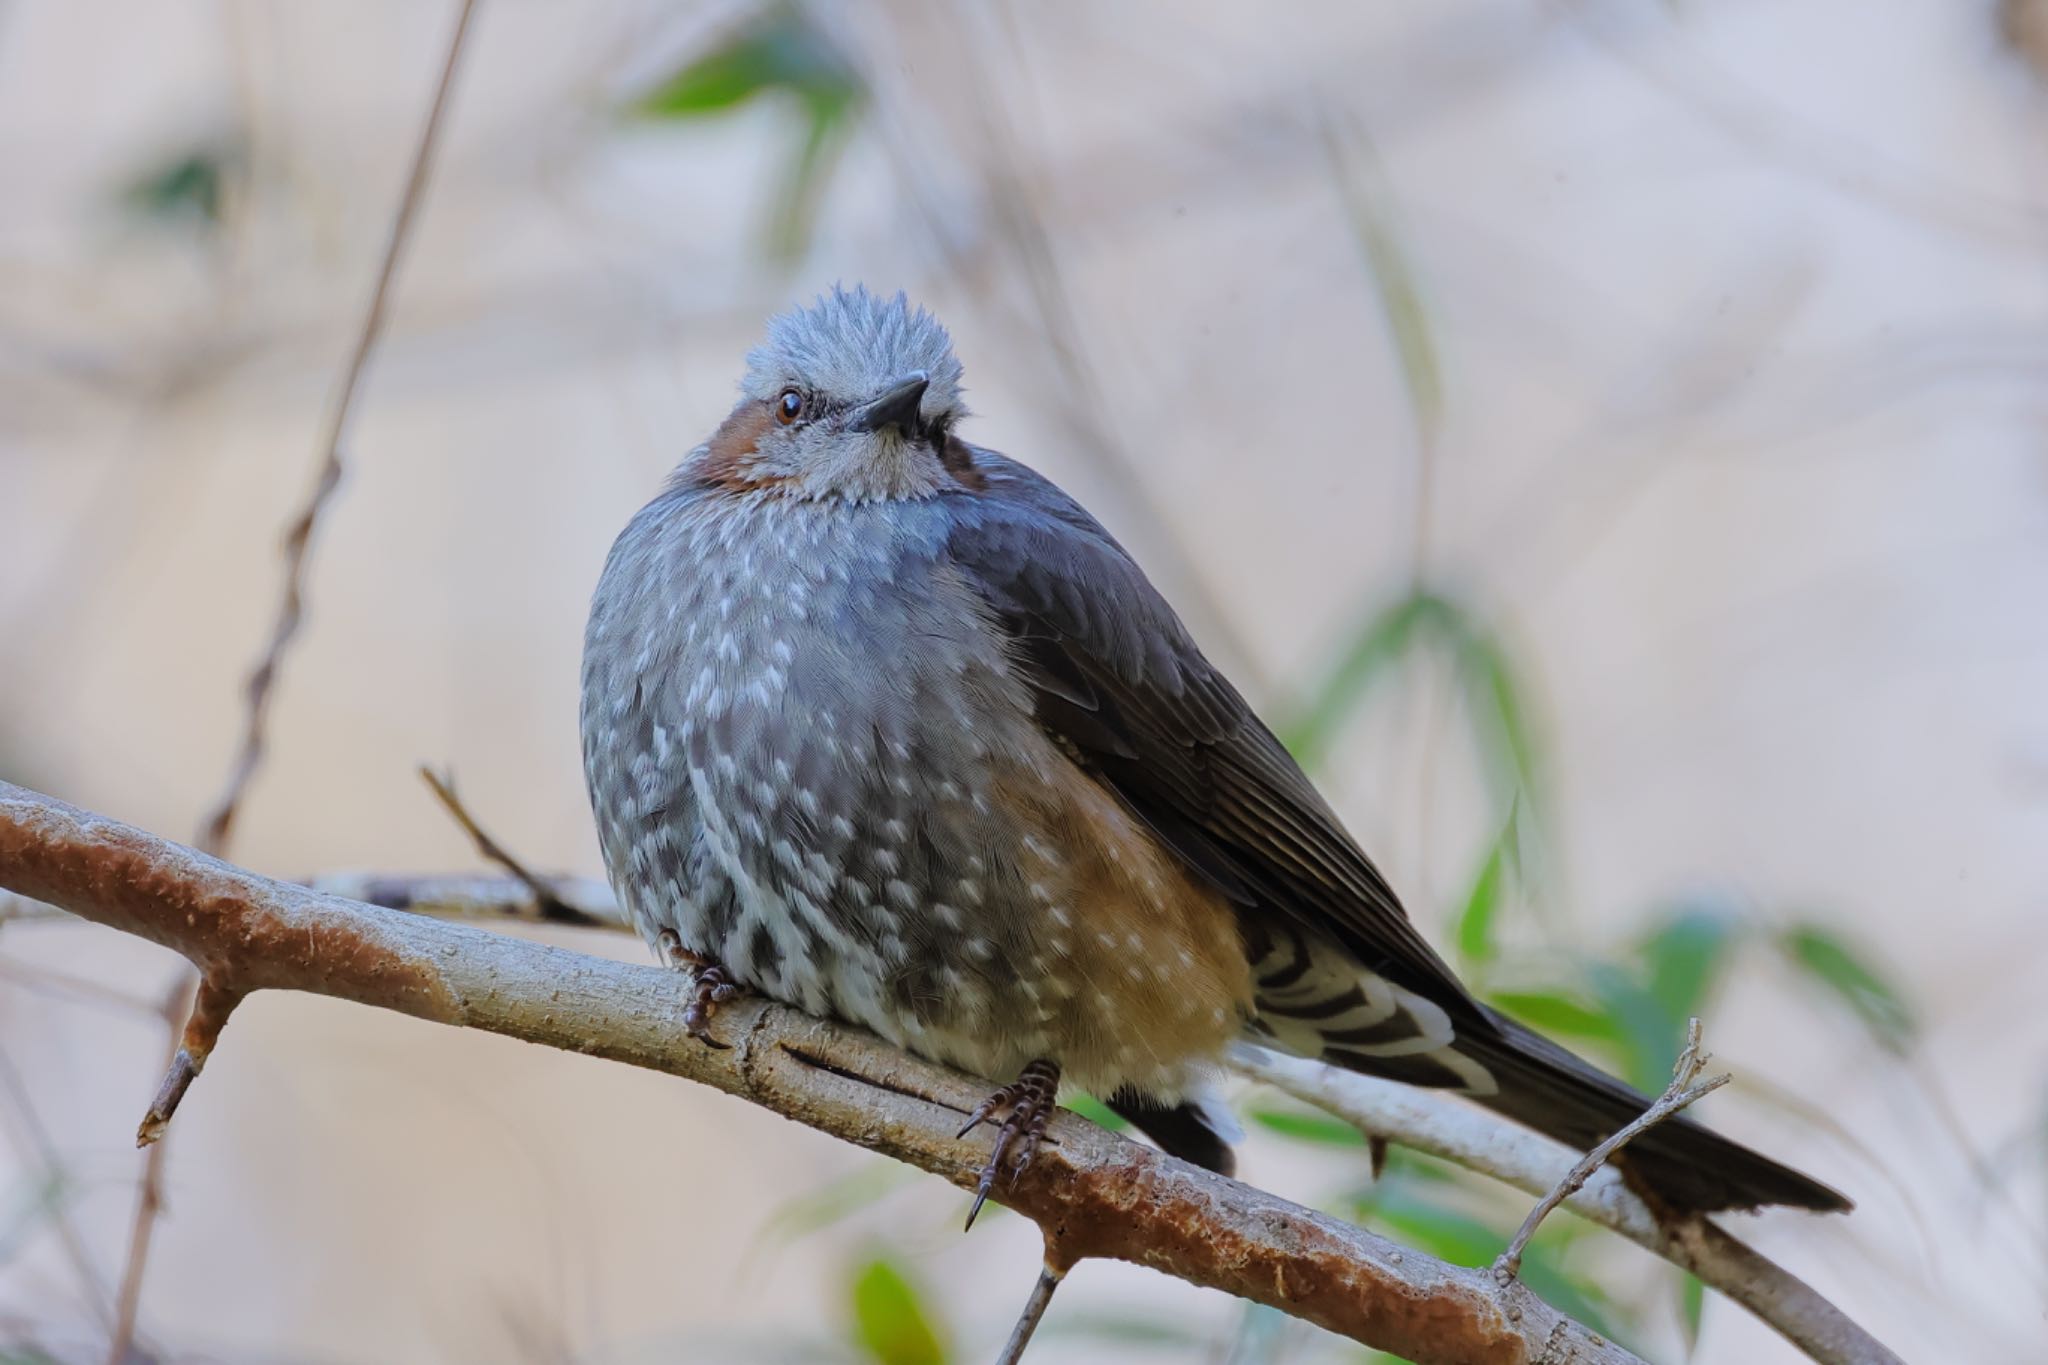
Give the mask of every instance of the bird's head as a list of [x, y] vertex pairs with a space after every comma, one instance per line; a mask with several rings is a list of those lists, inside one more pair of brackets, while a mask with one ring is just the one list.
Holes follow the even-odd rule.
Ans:
[[885, 300], [858, 286], [851, 291], [836, 288], [810, 305], [773, 318], [764, 341], [750, 353], [741, 402], [704, 449], [700, 476], [737, 491], [776, 492], [800, 497], [863, 500], [927, 497], [971, 474], [971, 458], [952, 430], [965, 411], [960, 398], [961, 370], [944, 327], [924, 309], [912, 309], [901, 292]]

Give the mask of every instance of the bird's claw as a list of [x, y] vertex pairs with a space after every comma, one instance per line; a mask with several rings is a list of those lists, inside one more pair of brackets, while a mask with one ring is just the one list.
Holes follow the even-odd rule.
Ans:
[[1017, 1080], [991, 1094], [977, 1106], [957, 1135], [962, 1138], [1000, 1112], [1003, 1116], [988, 1160], [980, 1173], [973, 1202], [965, 1223], [969, 1230], [1000, 1179], [1007, 1157], [1012, 1181], [1027, 1167], [1056, 1107], [1059, 1067], [1048, 1061], [1036, 1061], [1027, 1066]]
[[713, 963], [698, 969], [695, 973], [690, 999], [683, 1012], [683, 1026], [690, 1036], [715, 1049], [726, 1050], [730, 1045], [713, 1038], [708, 1025], [719, 1006], [743, 993], [743, 988], [732, 980], [721, 965]]
[[725, 1050], [730, 1046], [712, 1036], [708, 1026], [719, 1006], [742, 994], [745, 989], [734, 981], [723, 966], [714, 960], [695, 953], [684, 947], [673, 930], [663, 930], [657, 937], [656, 946], [666, 964], [673, 968], [690, 972], [693, 978], [689, 999], [684, 1008], [682, 1020], [686, 1032], [693, 1038], [714, 1049]]

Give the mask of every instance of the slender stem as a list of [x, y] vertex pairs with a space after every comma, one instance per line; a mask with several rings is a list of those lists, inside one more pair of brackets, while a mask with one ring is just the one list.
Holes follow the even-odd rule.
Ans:
[[530, 870], [482, 827], [456, 793], [452, 773], [443, 776], [421, 765], [419, 775], [451, 817], [472, 841], [480, 856], [502, 868], [520, 882], [532, 896], [535, 915], [542, 920], [591, 926], [602, 922], [565, 902], [548, 881]]
[[1522, 1255], [1544, 1218], [1579, 1189], [1615, 1153], [1640, 1134], [1732, 1080], [1728, 1073], [1697, 1081], [1708, 1055], [1702, 1048], [1702, 1027], [1699, 1018], [1689, 1020], [1687, 1043], [1675, 1065], [1673, 1077], [1666, 1089], [1641, 1115], [1586, 1153], [1534, 1207], [1493, 1266], [1496, 1277], [1511, 1278], [1518, 1273]]
[[[246, 685], [243, 735], [222, 791], [202, 824], [198, 846], [219, 857], [226, 853], [239, 806], [266, 753], [268, 715], [284, 658], [302, 623], [309, 551], [313, 533], [343, 475], [342, 443], [368, 361], [382, 331], [395, 268], [414, 225], [444, 121], [454, 77], [478, 0], [463, 0], [387, 239], [371, 296], [326, 426], [312, 491], [287, 531], [284, 547], [283, 587], [270, 638]], [[109, 1365], [123, 1365], [132, 1352], [142, 1282], [161, 1196], [168, 1147], [149, 1136], [161, 1132], [197, 1068], [176, 1035], [164, 1087], [144, 1126], [145, 1145], [150, 1145], [137, 1202], [108, 1355]], [[197, 998], [199, 981], [188, 972], [173, 989], [177, 999]], [[170, 1027], [176, 1030], [178, 1015], [170, 1015]]]
[[1004, 1348], [996, 1359], [995, 1365], [1017, 1365], [1044, 1315], [1063, 1276], [1047, 1266], [1041, 1272]]

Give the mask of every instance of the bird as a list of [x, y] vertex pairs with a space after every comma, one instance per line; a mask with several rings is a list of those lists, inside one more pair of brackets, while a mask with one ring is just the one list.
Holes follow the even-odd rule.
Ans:
[[[1213, 1092], [1220, 1059], [1240, 1039], [1409, 1085], [1453, 1092], [1577, 1148], [1588, 1149], [1642, 1113], [1648, 1098], [1475, 997], [1419, 932], [1390, 885], [1288, 751], [1196, 641], [1136, 561], [1079, 502], [1027, 465], [965, 440], [962, 367], [944, 325], [905, 297], [837, 286], [771, 320], [746, 362], [737, 405], [617, 536], [592, 598], [582, 657], [580, 726], [587, 783], [607, 873], [630, 920], [667, 963], [693, 973], [682, 1022], [708, 1044], [717, 1007], [744, 991], [862, 1027], [907, 1051], [998, 1084], [961, 1131], [995, 1125], [973, 1208], [1026, 1167], [1064, 1088], [1096, 1096], [1170, 1154], [1230, 1175], [1235, 1128]], [[1847, 1210], [1836, 1191], [1680, 1115], [1643, 1132], [1618, 1158], [1632, 1184], [1675, 1215], [1774, 1205]]]

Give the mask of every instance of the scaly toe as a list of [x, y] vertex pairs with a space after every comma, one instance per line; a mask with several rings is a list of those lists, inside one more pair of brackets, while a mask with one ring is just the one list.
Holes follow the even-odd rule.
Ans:
[[990, 1156], [980, 1173], [965, 1227], [970, 1229], [1007, 1167], [1012, 1180], [1025, 1169], [1035, 1152], [1056, 1105], [1059, 1070], [1055, 1065], [1044, 1061], [1031, 1063], [1016, 1081], [991, 1094], [978, 1105], [956, 1136], [962, 1138], [999, 1112], [1004, 1116], [993, 1138]]
[[710, 1034], [709, 1025], [719, 1006], [743, 994], [743, 988], [730, 980], [722, 966], [714, 962], [701, 965], [697, 969], [682, 1019], [685, 1030], [690, 1036], [714, 1049], [725, 1050], [730, 1046], [719, 1041]]

